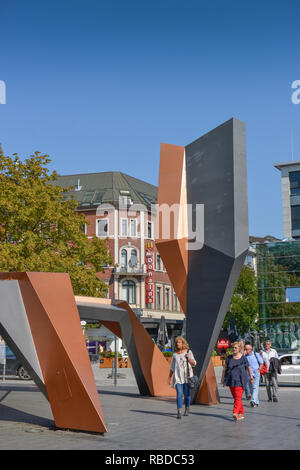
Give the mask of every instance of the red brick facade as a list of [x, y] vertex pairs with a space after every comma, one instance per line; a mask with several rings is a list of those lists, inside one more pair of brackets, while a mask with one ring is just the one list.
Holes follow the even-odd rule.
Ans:
[[[97, 230], [98, 219], [106, 219], [108, 225], [107, 230], [108, 246], [114, 261], [112, 266], [105, 268], [105, 273], [98, 273], [99, 277], [109, 285], [108, 297], [122, 299], [131, 301], [132, 307], [138, 309], [142, 309], [142, 316], [157, 318], [163, 314], [167, 318], [183, 319], [182, 311], [168, 276], [161, 262], [160, 268], [158, 258], [159, 254], [155, 246], [154, 237], [154, 225], [155, 221], [152, 220], [151, 232], [151, 238], [148, 238], [148, 222], [151, 222], [149, 213], [143, 212], [137, 212], [134, 217], [129, 214], [127, 218], [117, 208], [113, 208], [110, 212], [98, 215], [95, 210], [81, 210], [80, 212], [85, 214], [88, 223], [86, 226], [86, 234], [88, 237], [101, 236]], [[146, 304], [146, 279], [147, 275], [146, 266], [146, 244], [151, 241], [153, 245], [153, 305]], [[134, 294], [126, 294], [126, 289], [124, 281], [133, 281], [135, 292]], [[137, 257], [134, 267], [130, 263], [132, 256]], [[160, 287], [160, 303], [157, 295]], [[169, 298], [169, 308], [165, 305]], [[131, 234], [135, 231], [135, 236]], [[126, 295], [130, 297], [125, 299]], [[134, 296], [133, 300], [130, 295]]]

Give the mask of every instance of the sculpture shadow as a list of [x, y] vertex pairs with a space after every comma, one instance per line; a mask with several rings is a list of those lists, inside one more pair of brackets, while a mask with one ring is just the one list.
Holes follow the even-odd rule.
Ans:
[[34, 415], [23, 411], [21, 411], [6, 405], [0, 404], [0, 421], [16, 422], [29, 424], [36, 425], [47, 428], [52, 428], [56, 426], [53, 420]]
[[128, 392], [104, 390], [100, 389], [102, 390], [98, 390], [98, 394], [101, 395], [108, 395], [121, 396], [133, 398], [142, 398], [144, 397], [139, 394], [134, 392]]

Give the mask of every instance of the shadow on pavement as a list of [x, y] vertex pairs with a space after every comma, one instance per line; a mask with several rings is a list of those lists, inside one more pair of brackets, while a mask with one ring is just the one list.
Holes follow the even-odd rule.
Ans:
[[129, 392], [115, 391], [106, 390], [100, 389], [102, 390], [98, 390], [98, 394], [101, 395], [112, 395], [129, 397], [134, 398], [142, 398], [140, 394], [133, 393]]
[[34, 385], [27, 386], [23, 386], [5, 385], [0, 385], [0, 393], [1, 391], [18, 392], [37, 392], [41, 393], [41, 391], [38, 387]]
[[33, 424], [48, 428], [54, 426], [54, 421], [46, 418], [44, 418], [12, 408], [8, 406], [0, 404], [0, 421], [7, 421]]
[[[175, 413], [165, 413], [153, 411], [137, 410], [130, 410], [130, 411], [139, 413], [150, 414], [161, 416], [167, 416], [173, 418], [177, 420], [177, 414]], [[226, 417], [221, 415], [209, 413], [202, 413], [194, 412], [190, 412], [190, 415], [194, 415], [208, 417], [213, 417], [222, 419], [226, 421], [232, 421], [232, 418]], [[188, 418], [182, 418], [185, 419], [187, 421]]]
[[146, 414], [149, 414], [161, 416], [167, 416], [172, 418], [177, 419], [177, 414], [175, 413], [168, 413], [152, 411], [140, 410], [130, 410], [128, 411], [134, 412]]

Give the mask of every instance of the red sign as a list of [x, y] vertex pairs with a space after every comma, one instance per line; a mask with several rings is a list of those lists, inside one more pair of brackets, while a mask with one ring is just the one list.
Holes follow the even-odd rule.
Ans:
[[229, 339], [225, 338], [224, 338], [217, 341], [217, 348], [220, 354], [226, 352], [229, 347]]
[[153, 246], [152, 242], [147, 242], [146, 245], [145, 259], [146, 263], [146, 268], [147, 274], [145, 282], [146, 292], [145, 291], [146, 299], [146, 303], [149, 304], [154, 302], [154, 294], [153, 273], [154, 266], [153, 251]]

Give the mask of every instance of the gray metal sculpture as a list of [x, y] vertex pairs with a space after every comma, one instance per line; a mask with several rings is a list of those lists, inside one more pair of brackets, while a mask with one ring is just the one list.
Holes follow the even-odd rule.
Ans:
[[198, 361], [195, 372], [202, 381], [211, 356], [211, 352], [215, 344], [233, 294], [249, 245], [246, 158], [245, 126], [242, 122], [235, 119], [231, 119], [187, 146], [186, 151], [187, 193], [187, 202], [193, 204], [194, 218], [196, 204], [204, 204], [204, 244], [202, 249], [189, 251], [189, 265], [187, 289], [187, 336], [191, 347]]
[[164, 206], [173, 207], [176, 203], [179, 207], [174, 230], [166, 237], [161, 229], [156, 237], [156, 244], [187, 319], [187, 339], [197, 360], [195, 371], [201, 382], [204, 377], [238, 279], [249, 245], [245, 128], [243, 123], [235, 119], [231, 119], [185, 147], [162, 144], [161, 151], [158, 204], [161, 213]]

